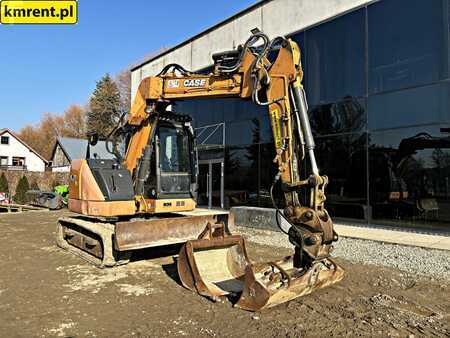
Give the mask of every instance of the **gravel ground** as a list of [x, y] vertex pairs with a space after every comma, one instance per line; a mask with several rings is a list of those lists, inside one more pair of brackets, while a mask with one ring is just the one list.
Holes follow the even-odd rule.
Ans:
[[[181, 286], [174, 257], [177, 248], [153, 248], [136, 254], [129, 264], [109, 269], [98, 269], [69, 253], [55, 246], [55, 223], [60, 216], [67, 215], [65, 211], [50, 212], [25, 212], [21, 214], [0, 215], [0, 267], [0, 337], [233, 337], [444, 337], [450, 338], [450, 280], [435, 280], [387, 266], [359, 264], [340, 257], [335, 260], [346, 270], [343, 281], [308, 295], [257, 313], [248, 312], [232, 307], [233, 300], [223, 299], [215, 303]], [[288, 245], [286, 236], [280, 233], [252, 231], [244, 228], [240, 229], [251, 237], [277, 246], [264, 245], [247, 241], [247, 249], [250, 257], [262, 261], [270, 261], [292, 253]], [[354, 248], [353, 253], [361, 258], [368, 253], [356, 241], [343, 239], [339, 244], [343, 249], [348, 245]], [[379, 250], [370, 246], [371, 253]]]
[[[432, 277], [441, 280], [441, 279], [450, 280], [450, 251], [437, 250], [379, 242], [368, 240], [341, 237], [335, 245], [333, 256], [340, 257], [353, 262], [393, 267], [409, 273], [415, 273]], [[236, 227], [237, 231], [242, 234], [248, 240], [256, 243], [270, 245], [287, 248], [292, 248], [287, 236], [280, 232], [244, 227]]]

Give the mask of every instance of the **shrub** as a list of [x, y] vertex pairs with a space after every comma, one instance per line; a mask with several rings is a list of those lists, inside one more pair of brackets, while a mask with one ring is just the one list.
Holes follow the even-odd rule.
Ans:
[[2, 173], [0, 177], [0, 192], [7, 193], [9, 193], [9, 185], [6, 177], [4, 173]]
[[25, 204], [27, 201], [26, 197], [26, 193], [30, 188], [28, 180], [25, 176], [22, 176], [18, 182], [16, 189], [16, 193], [14, 196], [14, 202], [21, 204]]

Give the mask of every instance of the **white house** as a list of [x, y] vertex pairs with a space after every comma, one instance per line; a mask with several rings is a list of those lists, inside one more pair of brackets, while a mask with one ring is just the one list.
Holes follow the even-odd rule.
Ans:
[[58, 137], [52, 152], [51, 161], [51, 170], [54, 172], [69, 172], [72, 160], [77, 159], [85, 159], [88, 155], [91, 158], [114, 159], [114, 155], [108, 152], [105, 141], [98, 141], [96, 145], [89, 147], [89, 154], [88, 154], [88, 140], [84, 139], [79, 139], [64, 137]]
[[40, 172], [44, 172], [47, 164], [47, 161], [37, 152], [22, 140], [9, 129], [0, 129], [0, 169], [5, 170], [18, 170]]

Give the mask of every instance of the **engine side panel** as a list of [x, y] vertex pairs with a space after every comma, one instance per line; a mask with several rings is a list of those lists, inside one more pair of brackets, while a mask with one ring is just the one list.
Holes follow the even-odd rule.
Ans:
[[71, 162], [71, 168], [69, 186], [69, 198], [73, 199], [91, 201], [105, 201], [103, 194], [94, 177], [91, 170], [88, 165], [87, 160], [76, 159]]

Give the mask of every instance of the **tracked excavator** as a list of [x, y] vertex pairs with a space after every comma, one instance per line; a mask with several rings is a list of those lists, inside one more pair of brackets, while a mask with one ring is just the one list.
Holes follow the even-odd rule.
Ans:
[[[338, 238], [331, 219], [324, 206], [328, 178], [319, 174], [314, 152], [314, 142], [307, 113], [307, 103], [302, 84], [303, 75], [298, 44], [281, 36], [271, 40], [256, 28], [249, 39], [235, 50], [213, 54], [214, 68], [210, 74], [193, 73], [176, 64], [168, 64], [158, 75], [142, 79], [127, 119], [112, 132], [110, 146], [117, 160], [90, 158], [72, 161], [68, 208], [79, 216], [60, 218], [57, 229], [57, 242], [59, 246], [101, 267], [108, 267], [127, 263], [134, 250], [183, 242], [177, 261], [178, 273], [183, 286], [213, 300], [226, 295], [240, 308], [255, 311], [282, 303], [340, 281], [345, 272], [329, 255]], [[280, 184], [285, 202], [281, 210], [274, 201], [280, 228], [288, 237], [294, 248], [294, 254], [274, 262], [255, 263], [248, 257], [243, 238], [230, 232], [233, 220], [226, 212], [196, 209], [197, 161], [195, 138], [190, 117], [171, 110], [176, 100], [202, 99], [241, 98], [267, 107], [274, 138], [274, 162], [278, 169], [270, 191], [272, 195], [276, 184]], [[118, 149], [118, 140], [123, 136], [128, 139], [126, 153], [123, 159]], [[303, 164], [310, 171], [302, 175]]]

